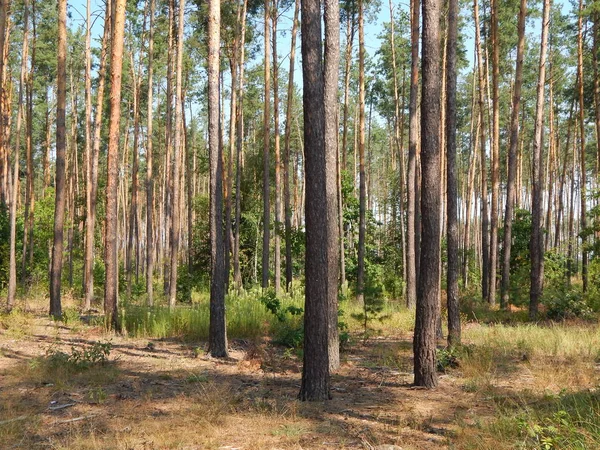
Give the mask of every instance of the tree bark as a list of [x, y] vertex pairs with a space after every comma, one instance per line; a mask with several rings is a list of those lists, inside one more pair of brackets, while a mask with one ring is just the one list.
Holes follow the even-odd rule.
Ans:
[[422, 233], [420, 271], [418, 285], [414, 340], [414, 385], [430, 388], [437, 386], [436, 359], [436, 324], [440, 313], [439, 294], [440, 249], [439, 245], [440, 223], [440, 187], [440, 155], [439, 140], [441, 101], [440, 44], [439, 28], [440, 14], [440, 0], [424, 0], [422, 4], [423, 23], [422, 38], [422, 78], [421, 123], [421, 171], [422, 175], [421, 204]]
[[290, 290], [293, 279], [292, 252], [291, 236], [292, 226], [292, 213], [290, 201], [290, 171], [292, 116], [292, 110], [294, 102], [294, 78], [296, 46], [298, 23], [298, 19], [300, 7], [300, 0], [295, 0], [294, 18], [292, 28], [290, 55], [290, 64], [287, 95], [286, 120], [284, 144], [284, 199], [285, 231], [286, 271], [285, 275], [286, 279], [286, 291]]
[[359, 57], [359, 116], [358, 125], [359, 129], [358, 136], [359, 170], [359, 224], [357, 281], [356, 297], [359, 302], [364, 302], [365, 268], [365, 251], [366, 229], [366, 204], [367, 200], [365, 162], [365, 54], [364, 31], [364, 0], [358, 0], [358, 7]]
[[304, 351], [302, 380], [299, 398], [304, 401], [321, 401], [329, 399], [330, 381], [328, 344], [329, 334], [329, 314], [328, 289], [329, 277], [328, 240], [329, 224], [328, 209], [327, 170], [325, 101], [325, 85], [323, 75], [320, 0], [303, 0], [301, 4], [302, 19], [301, 23], [302, 49], [304, 125], [306, 196], [306, 248], [305, 271], [306, 283], [305, 296], [304, 337]]
[[210, 305], [209, 350], [213, 357], [228, 357], [225, 312], [225, 269], [223, 223], [222, 156], [222, 148], [219, 143], [219, 110], [220, 106], [219, 97], [219, 64], [220, 34], [220, 2], [216, 0], [208, 0], [208, 67], [209, 123], [209, 153], [210, 175], [210, 226], [211, 260]]
[[112, 19], [113, 27], [111, 31], [111, 55], [110, 76], [111, 82], [109, 128], [109, 137], [107, 155], [106, 215], [105, 260], [106, 276], [104, 298], [104, 306], [106, 326], [118, 330], [118, 274], [119, 270], [117, 240], [118, 236], [118, 206], [117, 201], [119, 172], [118, 168], [119, 160], [119, 148], [121, 97], [122, 71], [125, 13], [126, 0], [113, 0], [113, 8]]
[[148, 55], [148, 67], [147, 71], [148, 75], [147, 108], [147, 131], [146, 154], [146, 282], [147, 302], [148, 306], [153, 306], [154, 302], [153, 279], [154, 281], [154, 234], [153, 223], [154, 201], [153, 156], [153, 90], [154, 28], [155, 0], [150, 0], [150, 15], [149, 32]]
[[458, 0], [449, 0], [447, 39], [447, 47], [446, 100], [446, 141], [447, 163], [446, 167], [447, 173], [447, 296], [448, 322], [448, 346], [456, 346], [461, 344], [461, 331], [458, 289], [459, 268], [458, 206], [457, 178], [456, 169], [456, 139], [457, 117], [456, 93], [457, 75], [456, 61], [457, 45]]
[[417, 226], [417, 202], [417, 186], [418, 182], [417, 169], [417, 153], [419, 133], [418, 124], [418, 113], [419, 69], [419, 34], [420, 0], [411, 0], [411, 69], [409, 111], [409, 145], [407, 179], [407, 278], [407, 306], [412, 309], [416, 307], [417, 289], [417, 246], [421, 245], [417, 237], [419, 233]]
[[50, 278], [50, 315], [58, 319], [62, 316], [61, 297], [61, 286], [63, 251], [65, 203], [65, 175], [66, 133], [66, 59], [67, 33], [66, 29], [67, 11], [66, 0], [58, 0], [58, 38], [57, 61], [57, 102], [56, 125], [56, 170], [55, 193], [54, 232]]
[[267, 289], [269, 282], [269, 266], [270, 244], [270, 189], [269, 180], [270, 164], [269, 160], [270, 146], [270, 33], [269, 22], [270, 0], [265, 0], [264, 6], [265, 10], [264, 37], [264, 104], [263, 127], [263, 236], [262, 259], [262, 288]]
[[279, 118], [279, 91], [278, 68], [277, 39], [278, 5], [278, 0], [272, 0], [271, 18], [272, 26], [272, 40], [273, 78], [273, 98], [274, 120], [274, 138], [275, 160], [275, 166], [274, 207], [275, 211], [274, 226], [274, 260], [275, 292], [279, 294], [281, 287], [281, 241], [280, 234], [282, 210], [281, 195], [281, 170], [280, 147]]
[[[584, 7], [583, 0], [579, 0], [578, 31], [578, 74], [579, 114], [580, 138], [580, 178], [579, 182], [580, 188], [580, 229], [584, 230], [587, 226], [586, 182], [586, 169], [585, 146], [586, 140], [585, 131], [584, 108], [584, 89], [583, 66], [583, 25]], [[587, 292], [587, 274], [588, 256], [586, 246], [586, 238], [582, 238], [582, 271], [583, 291]]]
[[20, 177], [19, 173], [21, 128], [25, 112], [25, 97], [24, 93], [26, 82], [27, 65], [29, 45], [29, 1], [25, 0], [24, 6], [23, 27], [23, 38], [21, 60], [21, 66], [18, 93], [18, 106], [15, 144], [11, 195], [10, 202], [10, 240], [9, 247], [9, 277], [7, 301], [7, 307], [9, 311], [14, 307], [16, 295], [17, 275], [16, 264], [16, 223], [17, 205], [19, 197], [19, 183]]
[[327, 230], [327, 298], [329, 314], [328, 322], [329, 334], [328, 332], [329, 371], [336, 371], [340, 366], [338, 324], [338, 295], [340, 254], [339, 249], [338, 186], [337, 178], [338, 144], [339, 129], [338, 124], [338, 81], [340, 50], [339, 2], [335, 0], [324, 0], [324, 9], [325, 38], [324, 55], [324, 99], [325, 127], [324, 131], [325, 147], [325, 163], [327, 214], [326, 222]]
[[492, 190], [491, 201], [490, 240], [489, 263], [489, 276], [488, 303], [492, 306], [496, 304], [496, 284], [498, 260], [498, 227], [500, 184], [500, 116], [499, 81], [500, 76], [499, 69], [499, 56], [500, 46], [498, 34], [498, 30], [499, 0], [491, 0], [491, 31], [492, 63], [492, 124], [493, 128], [492, 132], [491, 173]]
[[489, 236], [488, 231], [489, 219], [488, 206], [486, 156], [486, 144], [485, 125], [486, 121], [485, 112], [485, 95], [486, 89], [485, 74], [481, 46], [481, 42], [479, 20], [479, 11], [478, 0], [474, 0], [475, 41], [478, 65], [479, 93], [479, 109], [481, 128], [480, 126], [481, 178], [481, 242], [482, 264], [482, 298], [488, 301], [490, 263], [489, 248]]
[[512, 238], [512, 228], [515, 200], [515, 182], [517, 166], [517, 151], [519, 140], [519, 118], [521, 94], [521, 90], [523, 78], [523, 65], [525, 42], [525, 23], [527, 12], [527, 0], [521, 0], [517, 29], [518, 36], [517, 55], [515, 70], [515, 79], [513, 89], [512, 106], [510, 128], [510, 138], [508, 156], [508, 164], [507, 185], [504, 224], [502, 278], [501, 291], [501, 308], [507, 309], [510, 302], [510, 269]]
[[544, 265], [542, 214], [543, 199], [542, 161], [543, 130], [544, 122], [544, 98], [546, 58], [550, 11], [550, 0], [544, 0], [542, 26], [542, 32], [540, 48], [539, 71], [537, 90], [536, 117], [534, 133], [532, 170], [532, 186], [533, 190], [532, 197], [532, 231], [530, 243], [531, 269], [531, 279], [529, 313], [530, 320], [536, 320], [543, 287]]
[[183, 56], [185, 4], [185, 0], [179, 0], [179, 10], [176, 61], [175, 115], [175, 127], [173, 152], [172, 175], [172, 194], [171, 243], [170, 266], [169, 301], [169, 308], [174, 308], [176, 304], [178, 265], [179, 261], [180, 219], [180, 162], [183, 147], [182, 130], [183, 132], [182, 107], [182, 90]]

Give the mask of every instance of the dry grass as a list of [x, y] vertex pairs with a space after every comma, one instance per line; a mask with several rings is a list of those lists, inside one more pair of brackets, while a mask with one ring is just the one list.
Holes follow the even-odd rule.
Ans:
[[[297, 353], [273, 345], [266, 339], [232, 342], [232, 358], [226, 362], [206, 357], [203, 342], [183, 342], [176, 339], [130, 338], [107, 334], [73, 319], [61, 324], [34, 313], [16, 312], [0, 318], [0, 448], [109, 449], [214, 449], [222, 448], [271, 449], [368, 448], [390, 443], [406, 449], [480, 449], [541, 448], [542, 439], [554, 439], [553, 448], [595, 448], [594, 431], [600, 436], [600, 401], [596, 389], [599, 384], [600, 331], [594, 325], [574, 324], [538, 326], [519, 324], [514, 326], [468, 323], [464, 331], [465, 347], [458, 353], [459, 367], [442, 376], [438, 389], [431, 391], [412, 389], [412, 315], [401, 308], [390, 308], [390, 318], [370, 323], [378, 334], [363, 343], [356, 324], [350, 323], [353, 339], [340, 371], [332, 377], [333, 399], [325, 404], [306, 404], [296, 401], [300, 380], [301, 359]], [[50, 363], [53, 352], [69, 353], [109, 339], [113, 345], [109, 362], [80, 370]], [[50, 407], [73, 404], [60, 409]]]

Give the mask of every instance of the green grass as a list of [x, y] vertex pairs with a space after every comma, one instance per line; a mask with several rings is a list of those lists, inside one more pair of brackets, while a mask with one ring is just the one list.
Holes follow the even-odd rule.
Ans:
[[496, 419], [476, 429], [470, 427], [464, 430], [454, 448], [469, 449], [537, 449], [544, 450], [557, 449], [584, 450], [600, 448], [600, 391], [587, 391], [563, 392], [557, 395], [532, 396], [524, 394], [510, 398], [503, 397], [495, 399], [497, 410]]
[[[177, 337], [192, 341], [207, 340], [209, 331], [209, 299], [205, 296], [199, 296], [192, 305], [179, 306], [172, 310], [165, 306], [150, 307], [129, 304], [125, 306], [122, 312], [122, 319], [124, 327], [130, 335], [140, 337], [164, 338]], [[275, 332], [283, 326], [276, 316], [268, 311], [260, 299], [259, 291], [251, 291], [240, 295], [231, 294], [226, 297], [226, 315], [228, 336], [232, 338], [253, 339]], [[281, 294], [280, 299], [283, 309], [289, 306], [303, 307], [303, 299], [297, 296], [293, 297]]]

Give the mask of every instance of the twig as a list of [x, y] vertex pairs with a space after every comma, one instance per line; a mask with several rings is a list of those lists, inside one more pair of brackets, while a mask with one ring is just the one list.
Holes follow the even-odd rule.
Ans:
[[50, 406], [49, 409], [49, 410], [54, 411], [59, 410], [76, 405], [76, 403], [70, 403], [61, 405], [54, 406]]
[[52, 424], [62, 424], [71, 423], [87, 419], [95, 417], [95, 415], [90, 415], [86, 416], [82, 416], [71, 419], [61, 421], [57, 421]]
[[27, 419], [29, 417], [28, 416], [23, 416], [25, 415], [6, 420], [0, 421], [0, 425], [2, 425], [18, 421]]

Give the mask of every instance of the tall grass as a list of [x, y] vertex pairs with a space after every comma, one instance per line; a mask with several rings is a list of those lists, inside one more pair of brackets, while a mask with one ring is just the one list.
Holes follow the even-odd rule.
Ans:
[[[165, 306], [150, 307], [131, 304], [125, 305], [122, 314], [122, 320], [123, 326], [130, 335], [140, 337], [167, 338], [176, 337], [188, 340], [204, 340], [208, 338], [209, 330], [209, 298], [205, 295], [199, 295], [194, 298], [195, 302], [190, 305], [179, 306], [172, 310]], [[260, 299], [260, 291], [253, 290], [242, 294], [229, 293], [226, 298], [226, 315], [228, 336], [232, 338], [252, 339], [266, 335], [274, 328], [280, 327], [279, 321], [276, 316], [269, 312]], [[303, 299], [299, 296], [292, 297], [282, 294], [279, 299], [283, 307], [291, 306], [303, 307]]]

